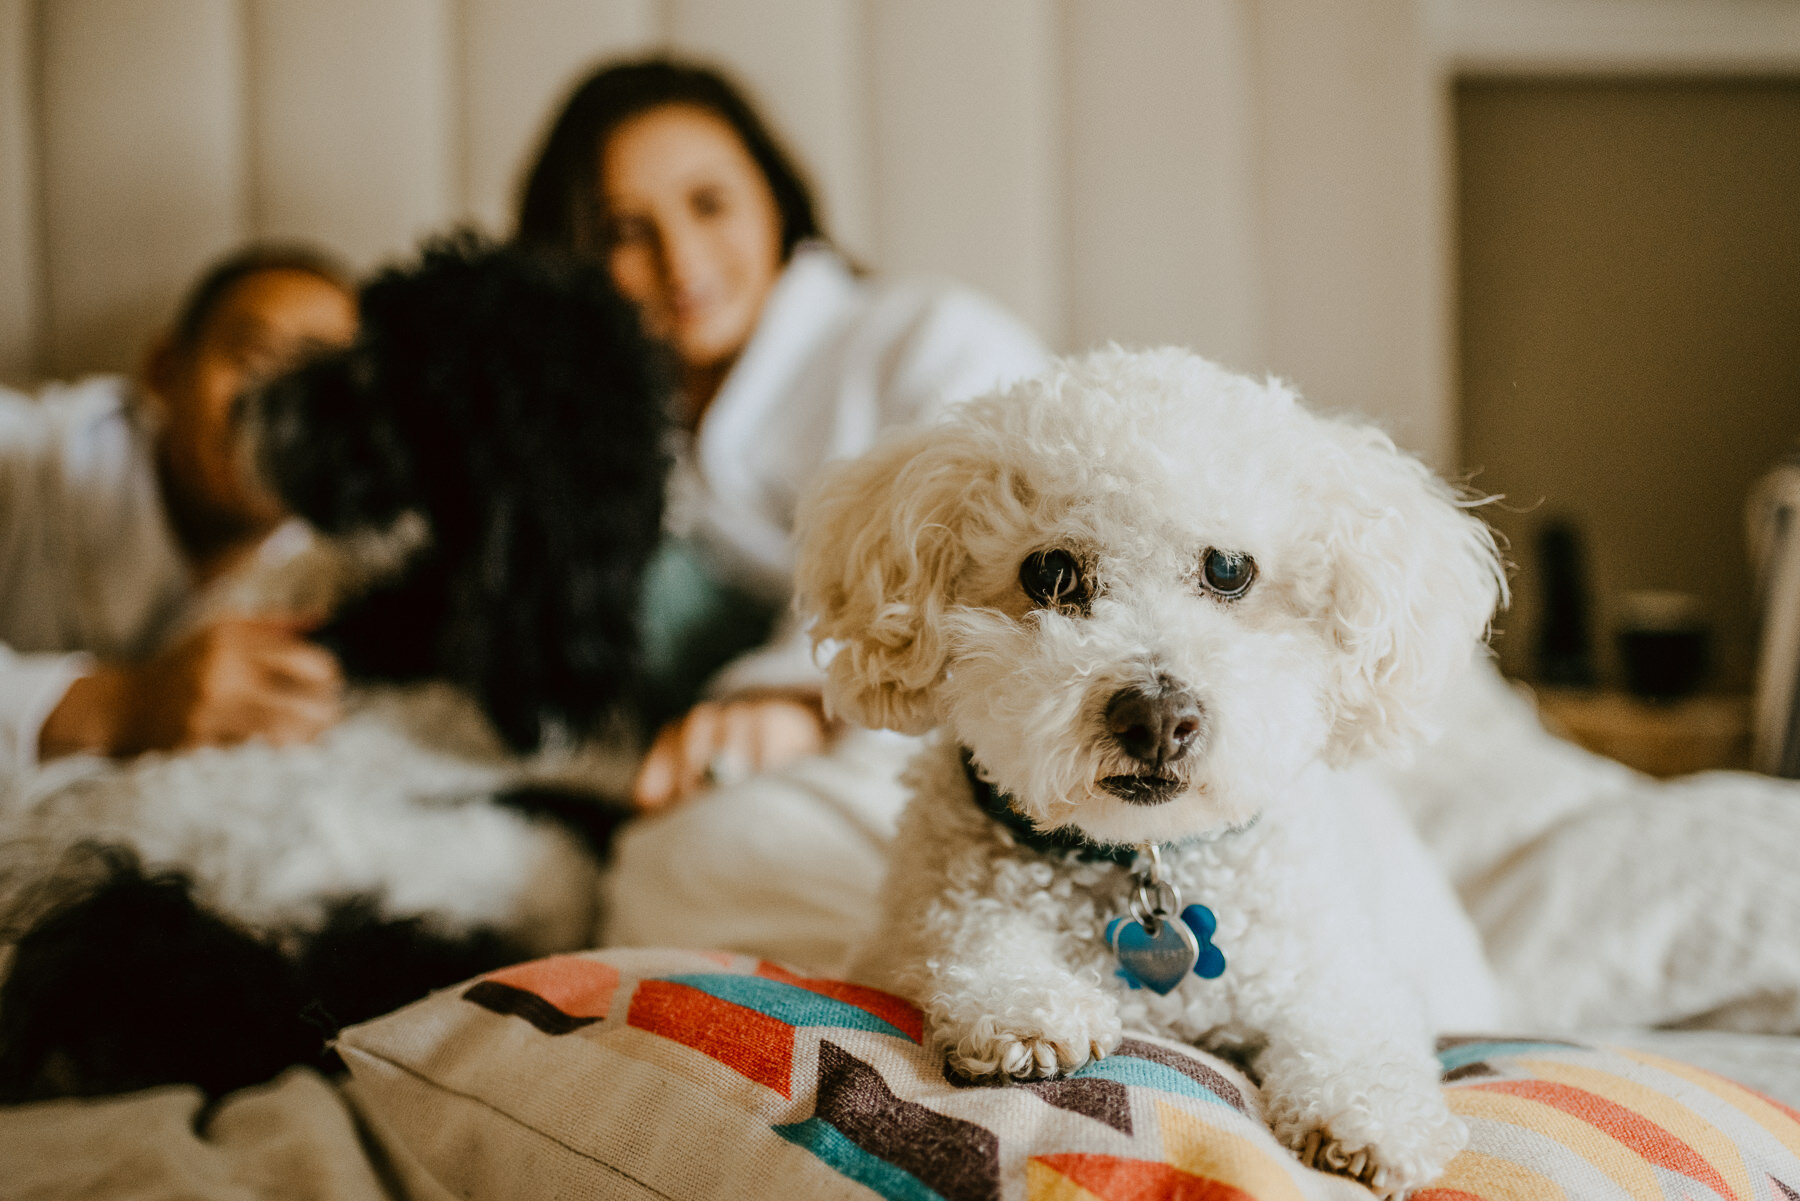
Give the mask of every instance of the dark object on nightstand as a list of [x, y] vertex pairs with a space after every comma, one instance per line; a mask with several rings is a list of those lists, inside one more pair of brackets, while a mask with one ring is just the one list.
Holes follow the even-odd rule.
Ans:
[[1709, 670], [1710, 631], [1698, 598], [1679, 592], [1644, 591], [1627, 593], [1622, 602], [1617, 641], [1627, 690], [1638, 697], [1659, 702], [1674, 701], [1697, 693]]
[[1633, 694], [1650, 700], [1667, 701], [1683, 698], [1696, 692], [1706, 673], [1708, 632], [1702, 627], [1677, 630], [1621, 630], [1618, 636], [1621, 660], [1624, 666], [1626, 688]]
[[1592, 688], [1597, 680], [1589, 620], [1589, 599], [1584, 552], [1578, 531], [1570, 521], [1551, 520], [1540, 529], [1537, 538], [1537, 554], [1542, 586], [1542, 610], [1536, 646], [1536, 678], [1549, 687]]

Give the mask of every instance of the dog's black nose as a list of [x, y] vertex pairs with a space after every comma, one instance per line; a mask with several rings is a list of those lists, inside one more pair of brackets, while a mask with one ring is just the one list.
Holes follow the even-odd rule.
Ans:
[[1147, 688], [1134, 686], [1120, 690], [1111, 697], [1105, 711], [1106, 728], [1120, 747], [1132, 758], [1157, 769], [1178, 760], [1187, 752], [1203, 730], [1205, 718], [1204, 708], [1195, 696], [1184, 689], [1160, 683]]

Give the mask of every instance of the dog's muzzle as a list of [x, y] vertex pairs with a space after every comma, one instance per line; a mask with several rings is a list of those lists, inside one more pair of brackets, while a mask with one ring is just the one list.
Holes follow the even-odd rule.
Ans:
[[1188, 754], [1205, 734], [1206, 712], [1197, 696], [1162, 676], [1148, 686], [1130, 686], [1115, 693], [1106, 704], [1103, 721], [1107, 733], [1119, 749], [1142, 766], [1144, 770], [1104, 777], [1099, 785], [1121, 799], [1137, 804], [1158, 804], [1173, 798], [1182, 788], [1182, 781], [1172, 767]]

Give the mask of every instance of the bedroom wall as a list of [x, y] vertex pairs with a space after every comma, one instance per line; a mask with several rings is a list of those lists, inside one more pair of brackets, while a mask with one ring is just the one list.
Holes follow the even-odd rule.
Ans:
[[876, 269], [952, 273], [998, 296], [1065, 349], [1106, 341], [1186, 343], [1244, 369], [1279, 371], [1322, 402], [1378, 416], [1408, 444], [1441, 460], [1454, 440], [1445, 319], [1443, 171], [1434, 149], [1442, 111], [1417, 0], [905, 0], [0, 0], [0, 380], [127, 368], [186, 280], [210, 257], [251, 236], [313, 237], [368, 265], [401, 251], [420, 233], [462, 220], [502, 229], [516, 176], [548, 111], [582, 69], [611, 55], [665, 47], [723, 61], [751, 85], [811, 168], [840, 241]]
[[249, 236], [312, 236], [369, 265], [454, 220], [502, 228], [515, 178], [548, 111], [584, 67], [612, 55], [663, 47], [722, 60], [751, 85], [810, 166], [841, 242], [876, 269], [949, 273], [991, 292], [1066, 349], [1108, 341], [1186, 343], [1242, 369], [1282, 373], [1320, 403], [1371, 414], [1440, 466], [1459, 469], [1449, 90], [1458, 72], [1771, 73], [1800, 70], [1800, 6], [1789, 0], [1042, 0], [258, 0], [0, 0], [0, 381], [125, 368], [203, 261]]
[[1585, 534], [1593, 594], [1592, 631], [1604, 681], [1619, 681], [1613, 637], [1626, 591], [1669, 588], [1698, 595], [1715, 632], [1715, 687], [1736, 691], [1748, 685], [1756, 603], [1743, 516], [1748, 487], [1797, 436], [1800, 290], [1800, 175], [1800, 4], [1776, 0], [1428, 0], [1427, 21], [1446, 87], [1460, 92], [1444, 148], [1453, 168], [1458, 281], [1453, 288], [1462, 436], [1453, 457], [1510, 502], [1491, 517], [1512, 538], [1516, 595], [1499, 643], [1504, 668], [1529, 677], [1542, 592], [1535, 538], [1548, 517], [1572, 516]]
[[[1789, 78], [1716, 79], [1474, 78], [1457, 87], [1463, 295], [1460, 335], [1463, 460], [1484, 470], [1477, 483], [1509, 498], [1490, 512], [1528, 580], [1536, 581], [1536, 536], [1549, 519], [1574, 520], [1585, 537], [1598, 659], [1612, 679], [1620, 598], [1631, 589], [1676, 590], [1698, 597], [1715, 632], [1715, 685], [1743, 690], [1751, 677], [1756, 592], [1744, 537], [1746, 499], [1757, 480], [1800, 441], [1800, 80]], [[1506, 619], [1499, 650], [1509, 672], [1529, 676], [1542, 599], [1536, 587], [1524, 587]]]

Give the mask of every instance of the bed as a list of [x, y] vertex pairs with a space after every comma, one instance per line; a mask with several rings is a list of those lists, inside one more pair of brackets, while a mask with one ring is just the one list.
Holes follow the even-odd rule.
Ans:
[[[1130, 1139], [1071, 1099], [1066, 1108], [1013, 1090], [955, 1091], [925, 1065], [901, 1004], [837, 981], [870, 900], [900, 794], [892, 776], [912, 745], [896, 735], [855, 734], [833, 754], [710, 796], [625, 834], [607, 887], [608, 951], [559, 959], [457, 987], [347, 1033], [340, 1047], [354, 1074], [333, 1081], [302, 1069], [209, 1106], [195, 1090], [175, 1088], [93, 1102], [54, 1102], [0, 1111], [0, 1198], [668, 1196], [1031, 1197], [1230, 1195], [1181, 1192], [1192, 1175], [1249, 1196], [1368, 1196], [1357, 1188], [1292, 1167], [1257, 1140], [1254, 1107], [1219, 1103], [1225, 1093], [1254, 1094], [1231, 1066], [1141, 1039], [1106, 1080], [1072, 1082], [1138, 1122]], [[1447, 737], [1390, 780], [1479, 926], [1515, 1016], [1508, 1031], [1466, 1031], [1440, 1054], [1484, 1150], [1464, 1156], [1458, 1201], [1484, 1196], [1595, 1196], [1652, 1178], [1687, 1196], [1794, 1197], [1799, 1180], [1800, 1066], [1800, 885], [1786, 867], [1800, 835], [1800, 785], [1729, 772], [1658, 783], [1545, 734], [1525, 696], [1483, 668], [1453, 702]], [[932, 1179], [943, 1163], [906, 1163], [905, 1139], [883, 1157], [874, 1114], [990, 1128], [1000, 1177]], [[1519, 1114], [1569, 1090], [1611, 1106], [1604, 1138], [1591, 1112], [1552, 1138]], [[1660, 1161], [1650, 1130], [1676, 1131], [1690, 1158]], [[1607, 1162], [1624, 1147], [1655, 1170]], [[1181, 1082], [1217, 1078], [1210, 1092]]]

